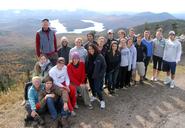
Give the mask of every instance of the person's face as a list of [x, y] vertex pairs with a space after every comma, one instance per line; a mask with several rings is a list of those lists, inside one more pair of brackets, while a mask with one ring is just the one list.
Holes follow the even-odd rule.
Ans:
[[73, 65], [77, 65], [80, 60], [78, 58], [74, 58], [72, 62], [73, 62]]
[[140, 45], [142, 40], [142, 37], [138, 36], [140, 37], [137, 37], [137, 44]]
[[40, 57], [40, 63], [43, 64], [47, 62], [47, 58], [45, 56], [41, 56], [43, 57]]
[[62, 61], [58, 62], [57, 61], [57, 66], [58, 70], [62, 70], [63, 66], [64, 68], [65, 63]]
[[52, 81], [47, 81], [45, 84], [45, 88], [46, 90], [50, 90], [53, 84]]
[[119, 38], [125, 38], [125, 34], [120, 32], [118, 34]]
[[40, 79], [35, 79], [33, 82], [34, 87], [37, 89], [39, 89], [41, 83]]
[[175, 35], [171, 34], [170, 33], [169, 37], [173, 42], [175, 39]]
[[131, 31], [130, 29], [129, 34], [132, 38], [135, 34], [136, 33], [132, 30]]
[[117, 44], [112, 44], [112, 50], [115, 51], [117, 50], [118, 46]]
[[144, 37], [148, 39], [150, 35], [149, 31], [145, 31], [144, 33]]
[[128, 40], [128, 47], [131, 47], [133, 43], [133, 41], [132, 40]]
[[94, 51], [93, 47], [89, 46], [88, 49], [89, 54], [94, 55], [95, 51]]
[[42, 26], [46, 31], [49, 27], [49, 22], [47, 21], [44, 21], [42, 22]]
[[92, 35], [90, 34], [88, 35], [87, 36], [87, 40], [91, 42], [94, 40]]
[[61, 42], [63, 46], [67, 46], [68, 43], [66, 39], [63, 39]]
[[98, 45], [101, 47], [103, 47], [104, 43], [105, 45], [105, 40], [104, 39], [100, 39], [98, 42]]
[[126, 39], [124, 38], [120, 40], [121, 47], [124, 48], [126, 47]]
[[81, 40], [77, 40], [75, 43], [75, 44], [77, 47], [81, 47], [82, 40], [81, 42]]
[[109, 39], [113, 39], [113, 33], [108, 33], [108, 37]]
[[162, 37], [162, 33], [160, 32], [156, 32], [156, 38], [159, 39]]

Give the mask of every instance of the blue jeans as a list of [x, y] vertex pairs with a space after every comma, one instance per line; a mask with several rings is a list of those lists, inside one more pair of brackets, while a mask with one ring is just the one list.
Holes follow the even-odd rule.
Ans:
[[110, 90], [114, 90], [117, 83], [118, 73], [119, 75], [119, 69], [116, 69], [108, 73], [108, 88], [109, 92]]
[[49, 111], [52, 119], [55, 120], [57, 119], [57, 111], [55, 107], [55, 102], [53, 98], [49, 97], [46, 99], [46, 103]]
[[98, 96], [99, 100], [102, 101], [103, 100], [102, 87], [102, 81], [103, 77], [102, 79], [100, 78], [96, 78], [98, 79], [93, 79], [93, 87], [95, 92]]

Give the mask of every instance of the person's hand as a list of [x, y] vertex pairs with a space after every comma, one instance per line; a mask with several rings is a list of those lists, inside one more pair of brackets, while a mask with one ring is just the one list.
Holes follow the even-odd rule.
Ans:
[[55, 96], [55, 94], [47, 94], [47, 98], [48, 97], [54, 98]]
[[65, 86], [64, 85], [63, 89], [66, 89], [69, 93], [70, 91], [69, 87]]
[[68, 102], [64, 103], [63, 107], [64, 111], [67, 111], [68, 109], [68, 104], [67, 103]]
[[39, 114], [33, 110], [32, 109], [31, 115], [33, 118]]

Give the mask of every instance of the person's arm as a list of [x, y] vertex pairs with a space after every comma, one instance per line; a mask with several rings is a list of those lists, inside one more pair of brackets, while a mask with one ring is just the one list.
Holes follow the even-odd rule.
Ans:
[[181, 43], [179, 41], [179, 47], [178, 45], [177, 52], [176, 63], [178, 63], [179, 62], [181, 57], [182, 51]]
[[84, 84], [85, 82], [86, 76], [85, 65], [82, 61], [81, 63], [82, 67], [81, 65], [82, 69], [81, 73], [82, 73], [81, 79], [81, 83], [79, 84]]
[[66, 66], [65, 73], [65, 83], [68, 88], [70, 84], [70, 81], [67, 70], [67, 68]]
[[135, 47], [134, 50], [134, 56], [133, 60], [132, 69], [136, 69], [136, 65], [137, 57], [137, 52]]
[[129, 50], [128, 55], [128, 71], [132, 70], [131, 69], [131, 56], [130, 58], [131, 55]]
[[[31, 87], [28, 92], [28, 100], [31, 107], [32, 112], [33, 111], [36, 111], [36, 100], [34, 95], [34, 91], [32, 87]], [[32, 86], [33, 86], [33, 85], [32, 84]]]
[[54, 44], [55, 52], [57, 52], [57, 41], [55, 33], [54, 34]]
[[40, 57], [40, 53], [41, 55], [40, 50], [40, 36], [38, 32], [36, 34], [36, 53], [37, 57]]

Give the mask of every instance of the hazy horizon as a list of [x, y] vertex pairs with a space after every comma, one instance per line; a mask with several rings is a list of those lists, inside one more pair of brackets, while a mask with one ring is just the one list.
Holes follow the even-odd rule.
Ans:
[[113, 0], [95, 0], [91, 1], [77, 0], [79, 1], [74, 0], [70, 0], [66, 1], [62, 0], [39, 0], [41, 1], [35, 0], [30, 1], [28, 0], [8, 0], [4, 1], [0, 1], [0, 10], [24, 10], [22, 9], [29, 10], [64, 10], [71, 11], [84, 10], [97, 12], [102, 13], [134, 13], [147, 12], [160, 13], [165, 12], [173, 14], [185, 13], [185, 7], [184, 9], [185, 1], [177, 0], [174, 3], [174, 0], [149, 0], [151, 1], [145, 0], [141, 0], [137, 1], [131, 0], [133, 1]]

